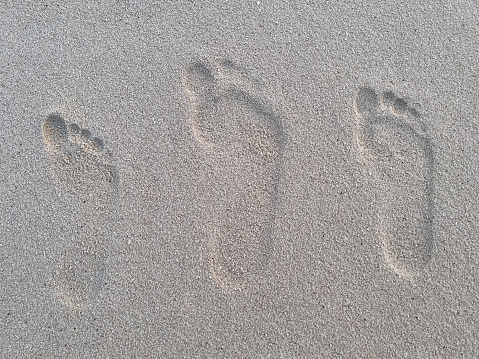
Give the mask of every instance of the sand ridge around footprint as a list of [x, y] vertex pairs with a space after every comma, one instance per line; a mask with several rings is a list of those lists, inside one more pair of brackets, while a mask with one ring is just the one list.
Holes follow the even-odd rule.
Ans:
[[383, 254], [388, 265], [395, 272], [404, 278], [413, 278], [420, 274], [433, 256], [433, 222], [434, 210], [433, 201], [434, 157], [430, 139], [426, 132], [426, 126], [420, 119], [418, 112], [392, 92], [385, 92], [379, 96], [371, 88], [361, 88], [355, 96], [353, 103], [356, 114], [356, 139], [359, 152], [363, 163], [371, 169], [375, 176], [377, 185], [376, 189], [378, 197], [378, 221], [377, 230], [382, 243]]
[[184, 85], [190, 99], [190, 123], [193, 134], [206, 158], [211, 170], [208, 174], [207, 212], [205, 222], [208, 239], [210, 272], [212, 276], [223, 289], [245, 289], [261, 274], [268, 262], [274, 245], [273, 232], [273, 225], [276, 209], [278, 180], [281, 173], [282, 154], [285, 144], [285, 137], [281, 120], [255, 86], [249, 83], [245, 73], [239, 73], [236, 67], [229, 61], [217, 62], [214, 67], [208, 61], [193, 61], [184, 74]]
[[62, 226], [63, 232], [58, 233], [63, 247], [58, 254], [60, 258], [55, 279], [56, 296], [65, 306], [75, 309], [80, 309], [96, 298], [104, 285], [106, 272], [104, 266], [105, 244], [111, 231], [112, 217], [116, 210], [116, 202], [119, 183], [117, 170], [113, 163], [112, 155], [106, 151], [102, 140], [92, 136], [88, 130], [80, 128], [77, 124], [67, 122], [59, 113], [53, 113], [46, 118], [42, 126], [42, 133], [46, 149], [50, 155], [50, 170], [52, 179], [58, 187], [64, 202], [64, 212], [58, 217], [67, 218], [66, 227]]

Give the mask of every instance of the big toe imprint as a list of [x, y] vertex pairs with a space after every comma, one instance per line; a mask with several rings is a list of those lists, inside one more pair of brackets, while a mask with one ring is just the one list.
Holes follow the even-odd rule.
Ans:
[[243, 75], [241, 82], [233, 67], [228, 67], [229, 61], [214, 68], [206, 62], [196, 61], [186, 71], [184, 83], [191, 102], [191, 113], [190, 124], [194, 135], [206, 155], [212, 173], [207, 175], [209, 183], [206, 208], [210, 209], [206, 217], [209, 249], [210, 267], [212, 275], [224, 289], [242, 289], [247, 287], [255, 277], [260, 275], [268, 262], [273, 246], [273, 224], [276, 205], [278, 179], [281, 172], [281, 159], [285, 141], [281, 121], [261, 94], [248, 84]]
[[378, 205], [378, 233], [381, 238], [385, 260], [393, 271], [404, 277], [413, 277], [419, 274], [431, 259], [433, 246], [433, 191], [434, 159], [430, 140], [425, 131], [425, 125], [420, 121], [417, 111], [408, 106], [406, 102], [390, 92], [386, 92], [379, 96], [370, 88], [361, 88], [354, 99], [354, 108], [356, 112], [356, 138], [359, 151], [365, 163], [373, 169], [377, 179]]
[[[62, 232], [54, 237], [63, 240], [58, 241], [56, 255], [59, 262], [55, 277], [56, 295], [63, 304], [69, 307], [79, 309], [96, 298], [104, 282], [105, 272], [103, 264], [105, 257], [104, 247], [111, 232], [112, 216], [115, 212], [118, 183], [118, 175], [111, 156], [104, 148], [103, 141], [98, 138], [93, 138], [90, 132], [73, 123], [68, 123], [58, 114], [52, 114], [43, 122], [42, 133], [46, 148], [50, 155], [50, 167], [52, 178], [58, 185], [62, 195], [66, 200], [64, 204], [63, 213], [58, 215], [59, 222], [55, 228], [62, 228]], [[59, 223], [65, 219], [69, 223]]]

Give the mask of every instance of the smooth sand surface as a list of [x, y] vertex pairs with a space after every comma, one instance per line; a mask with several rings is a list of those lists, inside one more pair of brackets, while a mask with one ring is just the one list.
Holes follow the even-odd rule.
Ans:
[[1, 194], [0, 213], [0, 358], [12, 358], [475, 358], [479, 357], [479, 229], [479, 121], [478, 91], [479, 7], [475, 1], [373, 2], [361, 5], [346, 1], [316, 2], [237, 1], [175, 2], [170, 5], [148, 5], [126, 1], [17, 3], [7, 0], [0, 5]]

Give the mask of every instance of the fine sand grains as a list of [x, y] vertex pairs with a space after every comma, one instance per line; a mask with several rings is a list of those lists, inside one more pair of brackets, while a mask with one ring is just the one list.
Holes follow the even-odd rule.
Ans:
[[55, 278], [56, 295], [63, 304], [70, 308], [79, 309], [93, 300], [99, 293], [105, 281], [106, 271], [104, 264], [104, 245], [110, 231], [111, 215], [115, 210], [118, 186], [119, 182], [117, 170], [112, 161], [112, 156], [104, 148], [103, 141], [96, 137], [92, 138], [90, 132], [73, 123], [67, 123], [60, 114], [50, 114], [43, 124], [42, 133], [46, 147], [50, 155], [50, 168], [52, 178], [59, 188], [63, 196], [67, 198], [64, 209], [68, 217], [73, 233], [66, 231], [59, 236], [71, 235], [73, 238], [64, 238], [61, 257]]
[[383, 253], [387, 263], [393, 271], [404, 277], [410, 278], [419, 274], [431, 259], [433, 247], [433, 219], [434, 213], [433, 200], [434, 157], [429, 138], [426, 133], [425, 126], [420, 120], [418, 112], [409, 107], [406, 102], [390, 92], [383, 93], [379, 98], [371, 88], [361, 88], [353, 101], [357, 119], [356, 130], [356, 139], [361, 158], [375, 172], [378, 195], [378, 234], [382, 242]]
[[212, 277], [225, 289], [244, 289], [260, 274], [269, 260], [274, 245], [273, 230], [273, 223], [277, 197], [277, 185], [281, 170], [281, 160], [285, 142], [281, 120], [261, 93], [254, 88], [243, 73], [237, 72], [237, 67], [227, 60], [214, 66], [205, 61], [193, 61], [184, 74], [184, 84], [191, 101], [190, 123], [193, 134], [201, 147], [211, 170], [207, 175], [208, 193], [204, 198], [206, 211], [204, 219], [204, 223], [209, 249], [209, 264]]

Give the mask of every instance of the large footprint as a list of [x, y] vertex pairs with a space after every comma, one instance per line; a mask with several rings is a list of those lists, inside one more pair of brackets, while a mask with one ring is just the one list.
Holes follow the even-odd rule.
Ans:
[[211, 273], [222, 288], [229, 289], [245, 289], [264, 270], [273, 249], [273, 225], [276, 202], [278, 177], [281, 171], [281, 162], [284, 144], [284, 135], [280, 119], [257, 91], [246, 82], [244, 74], [237, 73], [237, 69], [230, 61], [219, 64], [214, 71], [208, 63], [196, 60], [185, 72], [184, 83], [191, 100], [191, 127], [195, 137], [207, 155], [207, 160], [211, 168], [207, 218], [208, 226], [209, 261]]
[[104, 245], [110, 229], [111, 217], [115, 209], [118, 185], [118, 175], [115, 167], [112, 162], [112, 156], [104, 150], [102, 141], [98, 138], [93, 138], [88, 130], [82, 129], [74, 123], [68, 123], [58, 114], [50, 114], [43, 124], [42, 133], [46, 147], [50, 155], [50, 167], [52, 178], [58, 185], [66, 199], [64, 213], [59, 214], [59, 218], [66, 214], [69, 222], [68, 229], [73, 228], [73, 233], [66, 231], [61, 235], [73, 238], [65, 238], [61, 262], [55, 277], [56, 294], [60, 301], [66, 306], [77, 309], [81, 308], [90, 302], [98, 295], [105, 280], [104, 255]]
[[357, 144], [362, 158], [373, 170], [377, 179], [377, 189], [379, 197], [378, 232], [382, 242], [383, 253], [387, 263], [393, 271], [403, 277], [410, 278], [419, 275], [431, 259], [433, 246], [433, 189], [434, 159], [430, 140], [425, 131], [425, 126], [419, 119], [418, 113], [403, 100], [397, 97], [391, 92], [386, 92], [379, 96], [370, 88], [361, 88], [353, 101], [357, 119], [356, 134]]

